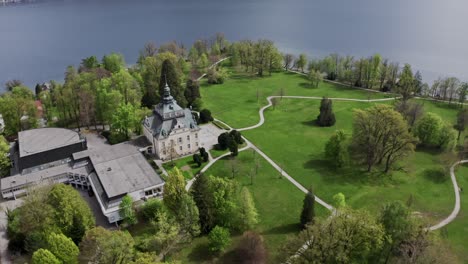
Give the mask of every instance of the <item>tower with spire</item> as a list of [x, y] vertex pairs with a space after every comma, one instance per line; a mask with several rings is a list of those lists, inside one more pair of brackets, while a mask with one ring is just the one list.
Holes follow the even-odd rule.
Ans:
[[199, 133], [200, 129], [195, 120], [190, 109], [180, 107], [172, 96], [170, 88], [166, 81], [161, 100], [153, 109], [152, 115], [144, 118], [143, 125], [143, 130], [146, 137], [153, 145], [153, 152], [162, 160], [172, 159], [176, 157], [187, 155], [197, 152], [199, 148]]

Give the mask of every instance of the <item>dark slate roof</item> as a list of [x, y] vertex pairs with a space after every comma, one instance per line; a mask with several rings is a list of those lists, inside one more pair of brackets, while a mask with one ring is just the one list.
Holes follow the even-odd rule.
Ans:
[[18, 132], [19, 157], [23, 157], [51, 150], [70, 145], [81, 142], [82, 140], [80, 136], [77, 132], [67, 129], [59, 128], [42, 128], [38, 129], [35, 129]]
[[157, 139], [166, 137], [175, 129], [199, 129], [194, 119], [190, 110], [181, 108], [177, 103], [175, 99], [170, 95], [170, 89], [166, 83], [164, 96], [161, 102], [157, 105], [155, 107], [153, 111], [153, 115], [145, 118], [144, 122], [144, 126], [148, 128]]

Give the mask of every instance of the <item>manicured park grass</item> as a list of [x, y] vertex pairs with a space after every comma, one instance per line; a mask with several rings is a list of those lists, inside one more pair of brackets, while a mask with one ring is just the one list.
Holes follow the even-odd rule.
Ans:
[[[334, 194], [341, 192], [345, 194], [348, 204], [355, 208], [364, 208], [374, 213], [378, 212], [384, 203], [399, 200], [405, 202], [411, 200], [411, 210], [427, 224], [434, 224], [448, 216], [454, 207], [454, 197], [452, 185], [447, 168], [454, 162], [447, 155], [435, 150], [418, 149], [415, 153], [399, 162], [390, 175], [383, 175], [377, 167], [372, 173], [365, 172], [363, 167], [356, 163], [339, 170], [333, 170], [324, 159], [323, 154], [324, 145], [335, 130], [343, 129], [348, 135], [352, 135], [353, 109], [370, 107], [376, 103], [350, 102], [333, 102], [337, 122], [334, 127], [322, 128], [315, 126], [314, 120], [318, 114], [320, 100], [291, 99], [283, 98], [275, 109], [270, 108], [265, 111], [265, 123], [262, 127], [242, 132], [250, 141], [261, 149], [305, 187], [312, 186], [316, 194], [327, 202], [331, 202]], [[259, 78], [231, 72], [231, 77], [222, 85], [203, 85], [201, 90], [206, 107], [210, 109], [215, 117], [236, 128], [254, 125], [259, 121], [258, 109], [267, 104], [266, 97], [270, 95], [279, 95], [282, 87], [286, 95], [321, 96], [362, 99], [372, 99], [390, 97], [389, 95], [373, 93], [328, 83], [321, 83], [319, 88], [310, 88], [302, 75], [281, 72], [269, 77]], [[448, 239], [464, 262], [468, 261], [466, 250], [468, 246], [468, 235], [466, 207], [468, 207], [468, 196], [462, 192], [462, 210], [456, 220], [447, 226]], [[424, 112], [432, 112], [441, 116], [444, 121], [453, 124], [459, 108], [454, 104], [413, 99], [424, 104]], [[468, 188], [468, 167], [461, 167], [457, 175], [461, 186]], [[264, 214], [275, 214], [274, 208], [265, 207]], [[285, 206], [292, 208], [294, 200]], [[379, 103], [394, 104], [393, 100]], [[260, 97], [257, 101], [257, 90]]]
[[[450, 213], [454, 201], [453, 192], [448, 174], [444, 177], [435, 176], [435, 171], [443, 167], [442, 156], [438, 152], [430, 151], [417, 151], [398, 165], [401, 169], [394, 171], [389, 175], [382, 174], [379, 170], [369, 173], [365, 172], [363, 167], [355, 164], [340, 170], [336, 171], [331, 168], [323, 156], [324, 147], [331, 134], [338, 129], [344, 130], [350, 136], [352, 132], [353, 109], [370, 107], [376, 103], [342, 102], [334, 102], [334, 110], [337, 121], [335, 126], [326, 128], [319, 127], [314, 124], [314, 120], [318, 114], [319, 100], [284, 99], [275, 110], [269, 109], [265, 112], [266, 122], [262, 127], [249, 131], [244, 131], [243, 134], [274, 160], [281, 164], [287, 172], [304, 186], [312, 186], [318, 196], [331, 203], [333, 194], [340, 192], [345, 194], [348, 204], [355, 208], [365, 208], [373, 212], [377, 212], [385, 202], [400, 200], [406, 202], [411, 195], [413, 202], [412, 209], [418, 212], [432, 223], [445, 217]], [[264, 137], [267, 132], [269, 137]]]
[[193, 157], [194, 156], [190, 155], [173, 161], [173, 163], [169, 161], [163, 164], [164, 169], [168, 171], [176, 167], [180, 170], [181, 170], [185, 178], [188, 180], [192, 179], [198, 172], [200, 172], [207, 163], [208, 162], [203, 162], [201, 166], [199, 168], [198, 165], [193, 161]]
[[[236, 160], [239, 170], [235, 177], [241, 186], [246, 186], [252, 193], [259, 216], [260, 222], [255, 229], [263, 236], [270, 255], [270, 260], [274, 260], [280, 246], [287, 240], [287, 236], [295, 234], [299, 231], [299, 217], [304, 194], [285, 179], [279, 178], [279, 174], [273, 167], [257, 154], [260, 164], [258, 173], [253, 179], [253, 185], [251, 185], [249, 174], [254, 165], [254, 157], [251, 150], [240, 152]], [[212, 260], [210, 255], [203, 254], [200, 252], [206, 252], [206, 238], [199, 238], [189, 247], [184, 249], [174, 256], [175, 259], [183, 260], [183, 263], [193, 263], [208, 262]], [[223, 158], [212, 166], [205, 174], [221, 177], [231, 177], [230, 164], [230, 158]], [[328, 216], [328, 211], [322, 207], [316, 205], [316, 213], [320, 216]], [[234, 234], [234, 240], [233, 247], [241, 234]], [[229, 251], [225, 255], [229, 255]]]
[[[273, 95], [280, 95], [283, 88], [284, 95], [346, 97], [360, 99], [372, 99], [390, 97], [389, 95], [364, 91], [339, 85], [323, 82], [316, 88], [311, 88], [306, 77], [297, 74], [285, 72], [274, 73], [270, 76], [261, 78], [250, 76], [238, 71], [229, 68], [231, 72], [229, 78], [221, 85], [210, 85], [204, 82], [201, 91], [204, 104], [204, 108], [210, 109], [214, 117], [227, 122], [231, 126], [237, 128], [245, 127], [256, 124], [259, 119], [257, 112], [263, 106], [267, 104], [266, 97]], [[257, 98], [257, 90], [258, 92], [258, 101]]]

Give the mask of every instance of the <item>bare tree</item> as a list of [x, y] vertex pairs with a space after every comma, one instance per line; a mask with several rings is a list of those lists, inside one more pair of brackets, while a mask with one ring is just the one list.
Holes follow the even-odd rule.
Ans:
[[288, 53], [283, 55], [284, 65], [285, 70], [290, 70], [293, 65], [294, 60], [294, 56], [291, 54]]
[[271, 99], [271, 103], [273, 107], [274, 110], [276, 107], [279, 103], [278, 97], [274, 97], [272, 98]]
[[158, 50], [156, 44], [153, 42], [149, 42], [147, 43], [146, 43], [143, 49], [143, 50], [140, 51], [140, 56], [144, 58], [149, 57], [153, 57], [157, 55]]
[[22, 81], [17, 79], [12, 79], [14, 80], [10, 80], [5, 83], [5, 88], [7, 91], [11, 91], [16, 87], [21, 86], [23, 85]]
[[227, 164], [229, 170], [231, 173], [231, 177], [234, 179], [238, 173], [240, 169], [239, 167], [240, 167], [238, 162], [237, 159], [233, 158], [231, 158], [230, 160], [229, 158], [228, 166]]
[[247, 264], [263, 264], [267, 262], [267, 252], [265, 248], [262, 236], [252, 231], [246, 231], [243, 235], [236, 249], [239, 259], [238, 263]]

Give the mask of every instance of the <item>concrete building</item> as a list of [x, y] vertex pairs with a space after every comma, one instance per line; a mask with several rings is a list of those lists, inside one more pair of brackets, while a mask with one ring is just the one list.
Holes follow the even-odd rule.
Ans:
[[194, 153], [200, 148], [200, 140], [199, 135], [200, 129], [192, 115], [190, 109], [184, 109], [180, 107], [170, 93], [170, 87], [166, 84], [164, 91], [164, 95], [161, 102], [153, 108], [153, 116], [146, 117], [143, 123], [143, 131], [147, 139], [151, 142], [154, 154], [163, 160], [166, 160]]
[[43, 128], [19, 132], [17, 143], [12, 148], [13, 176], [1, 178], [0, 187], [3, 198], [15, 199], [19, 196], [27, 194], [29, 189], [37, 185], [60, 183], [69, 184], [75, 187], [94, 193], [102, 212], [107, 218], [110, 224], [120, 220], [119, 207], [122, 197], [128, 194], [136, 201], [154, 197], [162, 197], [164, 182], [149, 164], [136, 146], [127, 142], [111, 146], [103, 143], [88, 149], [88, 143], [86, 138], [78, 133], [71, 130], [58, 128]]

